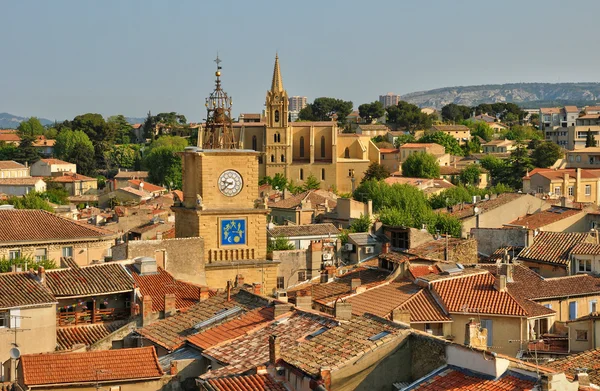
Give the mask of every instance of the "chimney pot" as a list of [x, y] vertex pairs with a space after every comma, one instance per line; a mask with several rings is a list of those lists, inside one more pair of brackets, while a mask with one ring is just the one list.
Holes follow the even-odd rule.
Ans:
[[272, 334], [269, 338], [269, 358], [270, 364], [274, 365], [275, 366], [280, 357], [280, 342], [277, 336]]
[[147, 326], [151, 321], [152, 313], [153, 313], [152, 308], [152, 297], [148, 295], [144, 295], [142, 301], [142, 324], [143, 326]]
[[231, 283], [228, 279], [227, 284], [227, 302], [230, 302], [231, 300]]
[[171, 316], [175, 314], [176, 312], [176, 294], [173, 293], [169, 293], [164, 295], [164, 307], [165, 305], [164, 313], [164, 317], [166, 318]]
[[361, 286], [361, 279], [357, 278], [353, 278], [351, 281], [351, 288], [353, 291], [357, 289], [357, 288]]
[[252, 284], [253, 288], [253, 293], [256, 295], [261, 295], [262, 293], [262, 284], [258, 283], [254, 283]]
[[334, 312], [334, 317], [340, 320], [350, 320], [352, 317], [352, 308], [351, 303], [341, 302], [343, 301], [338, 301], [335, 303]]

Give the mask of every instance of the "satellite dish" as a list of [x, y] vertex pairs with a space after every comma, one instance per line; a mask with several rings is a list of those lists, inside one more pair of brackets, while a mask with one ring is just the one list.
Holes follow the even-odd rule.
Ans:
[[485, 194], [485, 195], [484, 199], [487, 200], [489, 200], [490, 197], [489, 194]]
[[475, 207], [474, 209], [474, 213], [477, 214], [481, 213], [480, 212], [480, 208], [479, 207]]
[[9, 350], [9, 354], [10, 358], [15, 359], [19, 359], [21, 355], [21, 354], [20, 350], [16, 347], [14, 347]]

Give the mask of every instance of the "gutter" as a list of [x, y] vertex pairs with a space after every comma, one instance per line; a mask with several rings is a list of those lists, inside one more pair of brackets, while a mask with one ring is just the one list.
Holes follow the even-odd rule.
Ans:
[[109, 380], [85, 382], [63, 383], [41, 384], [28, 386], [27, 385], [28, 389], [32, 389], [50, 387], [57, 387], [80, 386], [84, 386], [91, 385], [93, 386], [99, 383], [105, 384], [109, 383], [111, 384], [121, 382], [126, 382], [128, 383], [155, 380], [161, 379], [164, 375], [161, 376], [145, 378], [127, 379], [121, 379]]

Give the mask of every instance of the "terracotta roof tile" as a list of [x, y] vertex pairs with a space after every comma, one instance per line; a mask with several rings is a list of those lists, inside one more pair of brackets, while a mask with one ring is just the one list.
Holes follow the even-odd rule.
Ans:
[[141, 190], [138, 190], [134, 188], [128, 186], [126, 187], [125, 187], [117, 189], [118, 190], [127, 192], [138, 196], [143, 198], [148, 196], [148, 194]]
[[337, 206], [336, 196], [332, 193], [320, 190], [309, 190], [276, 202], [269, 203], [269, 207], [274, 208], [287, 209], [300, 207], [302, 205], [302, 201], [310, 201], [312, 209], [316, 209], [319, 206], [324, 206], [326, 200], [330, 208]]
[[165, 187], [158, 186], [142, 180], [136, 179], [132, 179], [127, 181], [136, 188], [138, 188], [142, 187], [144, 191], [151, 192], [157, 192], [166, 191]]
[[463, 125], [436, 125], [432, 126], [432, 128], [438, 131], [470, 131], [470, 130], [467, 126]]
[[581, 243], [574, 246], [571, 251], [572, 254], [583, 255], [600, 255], [600, 244], [588, 243]]
[[495, 278], [491, 273], [483, 273], [467, 276], [441, 280], [432, 282], [432, 289], [442, 301], [446, 308], [451, 313], [475, 313], [505, 315], [516, 316], [528, 316], [526, 310], [520, 305], [518, 301], [507, 292], [498, 291], [494, 286]]
[[264, 326], [269, 322], [273, 320], [274, 312], [274, 307], [265, 307], [251, 311], [205, 331], [191, 336], [187, 339], [189, 343], [202, 349], [208, 349], [225, 341], [234, 339], [251, 331]]
[[595, 349], [591, 350], [585, 351], [575, 355], [570, 355], [566, 357], [547, 363], [546, 366], [558, 371], [565, 372], [566, 375], [574, 377], [579, 372], [581, 368], [587, 368], [587, 372], [589, 376], [590, 382], [597, 385], [600, 384], [600, 349]]
[[57, 351], [69, 350], [76, 344], [83, 344], [88, 347], [101, 340], [125, 325], [128, 322], [121, 321], [116, 322], [68, 327], [61, 327], [57, 328]]
[[154, 347], [144, 347], [132, 349], [122, 349], [76, 353], [49, 353], [21, 356], [21, 364], [23, 375], [23, 383], [27, 386], [73, 383], [93, 383], [105, 381], [133, 380], [138, 379], [160, 378], [163, 374], [160, 368]]
[[22, 177], [20, 178], [0, 178], [0, 185], [20, 185], [33, 186], [43, 180], [39, 177]]
[[420, 291], [399, 306], [398, 309], [410, 311], [411, 323], [417, 322], [421, 323], [426, 322], [426, 323], [433, 322], [451, 322], [452, 320], [449, 316], [444, 313], [429, 291], [424, 289]]
[[67, 172], [60, 176], [54, 177], [52, 179], [53, 182], [63, 183], [67, 183], [79, 181], [98, 181], [96, 180], [98, 179], [89, 177], [79, 174]]
[[462, 209], [458, 205], [454, 206], [454, 210], [450, 214], [460, 219], [467, 218], [474, 216], [474, 212], [473, 209], [475, 205], [482, 211], [479, 213], [484, 213], [490, 210], [496, 209], [501, 206], [525, 196], [527, 194], [511, 193], [505, 193], [497, 196], [497, 198], [486, 201], [478, 202], [476, 205], [472, 204], [465, 204]]
[[[231, 294], [231, 300], [229, 303], [225, 293], [221, 293], [193, 305], [168, 318], [157, 321], [143, 328], [136, 330], [136, 332], [153, 342], [169, 350], [173, 350], [185, 344], [188, 337], [198, 332], [193, 326], [201, 322], [214, 317], [216, 313], [224, 309], [231, 309], [234, 307], [239, 307], [246, 311], [250, 311], [254, 309], [266, 306], [268, 301], [243, 290], [233, 290]], [[226, 318], [218, 324], [225, 322]]]
[[40, 159], [42, 162], [53, 165], [66, 165], [75, 164], [73, 163], [72, 163], [58, 159], [52, 158], [49, 158], [45, 159]]
[[435, 265], [412, 265], [409, 267], [409, 271], [413, 278], [417, 278], [430, 274], [439, 274], [440, 272], [439, 268]]
[[368, 313], [381, 317], [386, 317], [390, 314], [392, 310], [398, 307], [422, 289], [408, 280], [399, 279], [373, 288], [352, 296], [346, 298], [345, 301], [352, 304], [352, 313], [359, 316]]
[[20, 307], [40, 305], [56, 303], [56, 299], [53, 296], [50, 291], [37, 281], [36, 277], [28, 272], [20, 272], [16, 273], [0, 273], [0, 309], [15, 308]]
[[186, 282], [175, 279], [171, 274], [159, 266], [156, 274], [140, 275], [134, 265], [128, 265], [127, 269], [131, 274], [137, 287], [139, 287], [142, 297], [147, 295], [152, 297], [152, 312], [164, 311], [164, 298], [167, 293], [175, 293], [176, 297], [176, 308], [179, 309], [190, 307], [199, 301], [200, 295], [200, 287]]
[[25, 166], [21, 164], [14, 161], [8, 160], [6, 161], [0, 161], [0, 170], [7, 169], [22, 169], [26, 168]]
[[114, 178], [119, 179], [134, 179], [141, 178], [143, 179], [148, 177], [148, 172], [146, 171], [119, 171], [115, 176]]
[[508, 224], [524, 226], [530, 229], [537, 229], [570, 217], [580, 214], [584, 217], [584, 210], [558, 207], [552, 207], [552, 208], [532, 214], [521, 217]]
[[21, 140], [21, 138], [15, 133], [0, 133], [0, 142], [20, 142]]
[[405, 149], [424, 148], [431, 148], [436, 146], [440, 146], [440, 144], [434, 143], [406, 143], [400, 146], [400, 150]]
[[74, 221], [43, 210], [13, 209], [15, 210], [0, 210], [0, 242], [41, 241], [72, 239], [74, 240], [88, 238], [95, 238], [100, 239], [114, 235], [114, 233], [94, 226]]
[[327, 317], [305, 312], [296, 311], [288, 317], [271, 323], [267, 326], [233, 340], [212, 348], [205, 350], [204, 354], [217, 360], [227, 365], [222, 370], [210, 371], [200, 377], [205, 379], [218, 377], [224, 373], [233, 374], [240, 374], [264, 364], [269, 361], [269, 337], [274, 334], [280, 339], [281, 352], [286, 352], [298, 346], [307, 343], [300, 341], [305, 337], [323, 328], [330, 329], [339, 323], [335, 320]]
[[[339, 368], [350, 361], [374, 349], [379, 346], [397, 338], [405, 337], [410, 334], [409, 330], [404, 330], [401, 326], [390, 322], [364, 316], [354, 318], [322, 333], [305, 342], [283, 349], [283, 344], [281, 349], [283, 360], [310, 375], [317, 376], [323, 367], [330, 367], [332, 371]], [[376, 336], [381, 338], [372, 339]]]
[[522, 259], [558, 265], [567, 265], [572, 250], [577, 244], [585, 242], [588, 237], [587, 233], [544, 232], [543, 232], [540, 232], [535, 236], [533, 244], [523, 250], [519, 255], [519, 259]]
[[446, 366], [443, 370], [434, 372], [418, 383], [404, 390], [432, 391], [451, 390], [476, 391], [521, 391], [534, 390], [536, 385], [536, 380], [523, 378], [523, 376], [509, 371], [499, 378], [495, 379], [491, 379], [482, 377], [477, 377], [474, 372], [464, 373], [456, 368]]
[[134, 281], [123, 265], [114, 263], [91, 265], [78, 268], [50, 270], [46, 271], [46, 282], [48, 287], [53, 294], [58, 297], [85, 296], [129, 291], [133, 291], [134, 287]]
[[333, 235], [335, 236], [340, 234], [340, 230], [330, 223], [323, 223], [321, 224], [316, 224], [291, 226], [276, 226], [269, 230], [269, 233], [274, 237], [282, 236], [287, 238], [292, 237], [302, 236], [323, 235]]
[[203, 387], [208, 391], [285, 391], [287, 390], [282, 384], [278, 383], [268, 374], [252, 374], [254, 375], [237, 376], [222, 378], [210, 379], [203, 384]]

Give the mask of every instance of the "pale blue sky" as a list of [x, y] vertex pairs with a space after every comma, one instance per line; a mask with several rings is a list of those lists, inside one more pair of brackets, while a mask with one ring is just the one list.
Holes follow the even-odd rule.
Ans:
[[279, 51], [284, 84], [290, 95], [305, 95], [310, 100], [320, 96], [330, 96], [353, 101], [356, 107], [387, 92], [404, 93], [448, 86], [516, 82], [599, 81], [600, 35], [596, 21], [600, 11], [600, 1], [529, 0], [475, 1], [448, 0], [412, 1], [265, 1], [258, 0], [220, 1], [153, 1], [149, 0], [51, 1], [1, 0], [0, 5], [0, 112], [62, 120], [87, 112], [144, 117], [147, 112], [177, 111], [196, 121], [205, 117], [203, 101], [213, 88], [215, 65], [212, 61], [218, 50], [222, 59], [224, 89], [233, 97], [235, 114], [261, 111], [270, 83], [275, 52]]

